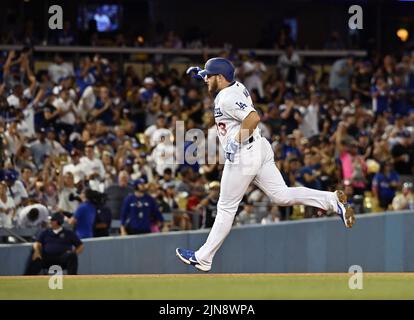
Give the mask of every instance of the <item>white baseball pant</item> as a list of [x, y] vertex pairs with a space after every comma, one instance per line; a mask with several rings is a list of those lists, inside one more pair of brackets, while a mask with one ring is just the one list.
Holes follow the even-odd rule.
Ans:
[[243, 197], [249, 185], [252, 181], [277, 205], [283, 206], [302, 205], [317, 207], [326, 210], [330, 210], [337, 211], [337, 195], [333, 192], [321, 191], [303, 187], [288, 187], [274, 161], [274, 154], [270, 144], [264, 137], [260, 137], [250, 144], [242, 146], [235, 156], [235, 160], [233, 163], [226, 160], [221, 181], [220, 190], [220, 195], [217, 207], [217, 215], [213, 226], [205, 243], [195, 254], [196, 258], [200, 264], [207, 266], [211, 266], [214, 256], [224, 241], [231, 229], [239, 204]]

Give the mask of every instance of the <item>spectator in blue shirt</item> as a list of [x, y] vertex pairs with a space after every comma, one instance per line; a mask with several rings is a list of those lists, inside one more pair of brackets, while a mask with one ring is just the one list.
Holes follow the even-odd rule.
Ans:
[[113, 105], [112, 101], [110, 96], [108, 87], [104, 86], [102, 86], [99, 90], [99, 96], [97, 100], [93, 111], [92, 112], [92, 116], [94, 120], [102, 120], [105, 124], [106, 125], [110, 126], [114, 124], [114, 114], [112, 109]]
[[399, 176], [393, 168], [393, 164], [389, 161], [381, 164], [380, 170], [374, 177], [372, 183], [372, 190], [374, 195], [378, 200], [380, 207], [387, 211], [390, 204], [391, 204], [399, 185]]
[[408, 113], [409, 109], [409, 105], [407, 102], [407, 90], [405, 86], [403, 85], [402, 78], [399, 76], [394, 76], [394, 82], [392, 86], [391, 87], [390, 93], [391, 99], [391, 109], [394, 115], [398, 114], [401, 115], [406, 116]]
[[84, 246], [80, 240], [73, 231], [66, 229], [62, 227], [64, 220], [63, 214], [58, 213], [54, 213], [51, 218], [51, 228], [46, 230], [41, 233], [36, 241], [33, 245], [33, 249], [27, 262], [25, 273], [25, 275], [38, 275], [42, 269], [49, 268], [53, 265], [58, 265], [67, 270], [69, 275], [76, 275], [78, 266], [78, 256], [83, 250]]
[[304, 156], [304, 166], [300, 170], [298, 174], [298, 181], [305, 187], [320, 190], [322, 190], [322, 186], [320, 178], [321, 173], [320, 168], [320, 164], [315, 162], [315, 157], [316, 155], [314, 151], [307, 151]]
[[151, 233], [151, 223], [156, 222], [163, 224], [164, 219], [159, 210], [158, 204], [154, 198], [145, 192], [145, 182], [142, 178], [134, 181], [135, 192], [126, 197], [123, 203], [121, 214], [121, 235], [138, 234]]
[[299, 150], [296, 146], [296, 140], [294, 135], [293, 134], [289, 134], [285, 143], [283, 144], [282, 149], [282, 158], [285, 159], [291, 157], [296, 157], [301, 158], [301, 155]]
[[95, 192], [91, 189], [85, 189], [80, 195], [82, 202], [75, 212], [73, 216], [69, 221], [70, 224], [75, 225], [75, 231], [77, 235], [80, 239], [89, 238], [93, 237], [93, 233], [95, 220], [96, 216], [96, 207], [94, 204]]
[[145, 103], [146, 103], [150, 102], [153, 97], [155, 90], [154, 88], [156, 83], [152, 77], [146, 77], [143, 82], [144, 87], [140, 93], [140, 99]]
[[71, 29], [71, 25], [70, 21], [65, 21], [63, 25], [63, 29], [58, 31], [57, 33], [56, 40], [56, 44], [60, 46], [66, 46], [75, 45], [76, 43], [76, 38], [74, 33]]
[[388, 86], [383, 77], [379, 77], [378, 79], [377, 77], [376, 83], [373, 87], [371, 91], [372, 99], [372, 107], [374, 112], [378, 115], [382, 115], [384, 112], [389, 111], [389, 107], [390, 99], [389, 90]]

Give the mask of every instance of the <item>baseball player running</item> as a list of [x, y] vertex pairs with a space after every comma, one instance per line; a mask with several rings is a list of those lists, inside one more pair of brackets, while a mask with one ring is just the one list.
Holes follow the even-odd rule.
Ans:
[[254, 107], [248, 91], [242, 83], [234, 80], [234, 67], [229, 60], [219, 57], [210, 59], [206, 62], [204, 71], [197, 67], [190, 67], [186, 72], [196, 78], [202, 79], [206, 82], [210, 94], [215, 95], [214, 106], [215, 121], [220, 142], [223, 148], [226, 160], [223, 171], [220, 194], [217, 206], [217, 214], [214, 224], [204, 245], [196, 251], [179, 248], [176, 249], [176, 253], [180, 260], [189, 265], [193, 265], [199, 270], [207, 272], [211, 269], [213, 258], [230, 231], [238, 206], [250, 183], [254, 182], [276, 205], [282, 206], [303, 205], [316, 207], [337, 212], [346, 227], [351, 228], [355, 221], [353, 209], [347, 204], [346, 196], [343, 191], [338, 190], [334, 192], [321, 191], [303, 187], [287, 187], [278, 168], [275, 164], [273, 151], [269, 142], [260, 135], [260, 130], [257, 126], [260, 118]]

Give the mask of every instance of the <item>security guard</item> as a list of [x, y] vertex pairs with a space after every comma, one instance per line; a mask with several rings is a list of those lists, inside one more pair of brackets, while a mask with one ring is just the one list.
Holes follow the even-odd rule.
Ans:
[[121, 235], [151, 233], [151, 223], [163, 223], [164, 219], [154, 198], [145, 192], [145, 181], [142, 179], [138, 179], [134, 181], [134, 194], [131, 194], [124, 199], [121, 212]]
[[66, 229], [62, 227], [64, 220], [63, 214], [58, 213], [54, 213], [51, 218], [51, 228], [44, 231], [40, 234], [37, 240], [33, 245], [33, 249], [27, 263], [25, 275], [38, 275], [42, 269], [49, 268], [53, 265], [60, 265], [63, 269], [67, 269], [67, 273], [70, 275], [76, 275], [78, 267], [78, 256], [83, 250], [84, 246], [81, 241], [73, 231]]

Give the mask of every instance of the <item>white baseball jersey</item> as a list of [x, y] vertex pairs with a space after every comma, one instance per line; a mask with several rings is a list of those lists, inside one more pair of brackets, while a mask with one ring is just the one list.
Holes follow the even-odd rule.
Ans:
[[[214, 114], [217, 131], [220, 142], [223, 148], [225, 147], [229, 138], [235, 138], [240, 129], [242, 121], [245, 119], [250, 112], [255, 111], [252, 100], [248, 91], [244, 85], [237, 81], [236, 80], [233, 84], [221, 90], [217, 95], [214, 101]], [[260, 129], [256, 128], [253, 134], [255, 136], [260, 136]]]

